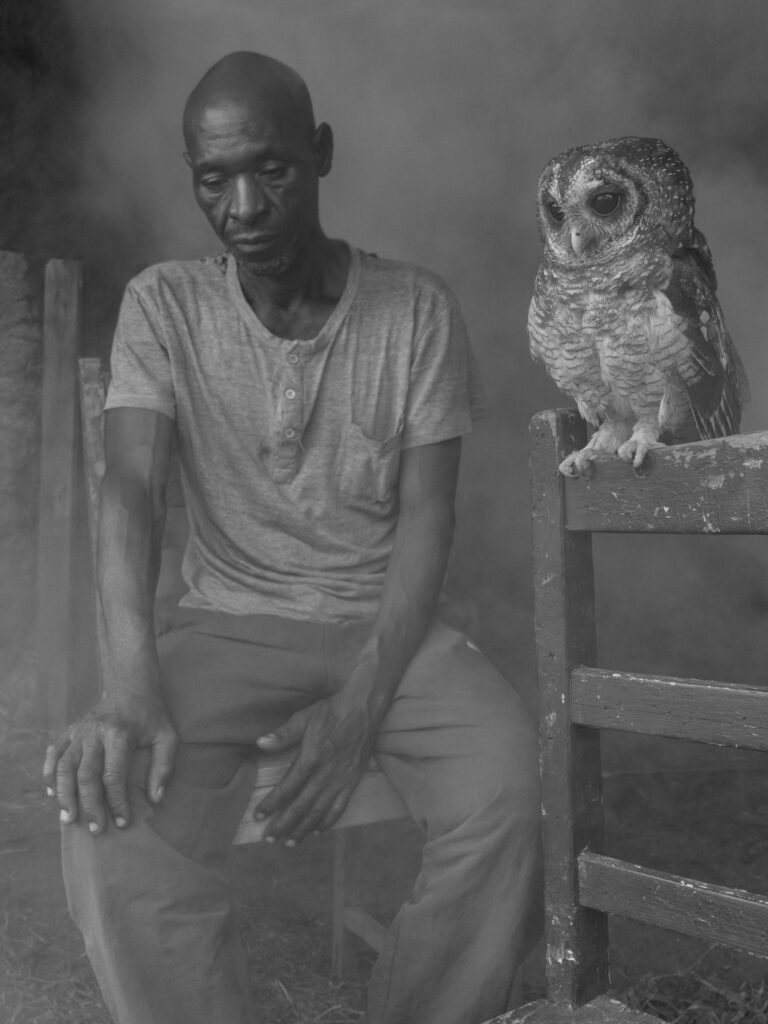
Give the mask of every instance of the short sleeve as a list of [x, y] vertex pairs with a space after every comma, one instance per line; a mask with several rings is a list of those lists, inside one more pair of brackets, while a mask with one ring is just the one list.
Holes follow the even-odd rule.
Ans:
[[151, 315], [149, 304], [142, 296], [137, 286], [132, 282], [127, 287], [122, 302], [115, 333], [111, 355], [111, 381], [105, 405], [107, 409], [121, 407], [143, 408], [163, 413], [171, 418], [175, 418], [175, 403], [168, 349], [157, 318]]
[[402, 443], [403, 449], [434, 443], [470, 433], [474, 422], [485, 414], [485, 400], [478, 366], [470, 346], [462, 313], [455, 297], [447, 290], [439, 296], [432, 313], [416, 340], [410, 380]]

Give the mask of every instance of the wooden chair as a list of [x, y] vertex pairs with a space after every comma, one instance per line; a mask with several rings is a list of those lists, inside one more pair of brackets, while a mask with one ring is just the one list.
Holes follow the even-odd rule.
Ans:
[[[352, 975], [356, 966], [356, 957], [349, 941], [350, 932], [379, 952], [387, 930], [361, 906], [357, 849], [360, 841], [359, 826], [407, 817], [407, 808], [373, 760], [334, 831], [334, 860], [332, 890], [332, 962], [334, 972], [342, 976]], [[108, 377], [98, 358], [79, 359], [80, 394], [88, 515], [92, 547], [95, 543], [99, 487], [104, 473], [103, 416]], [[167, 490], [168, 511], [163, 546], [163, 555], [156, 608], [156, 618], [162, 626], [181, 591], [179, 570], [187, 530], [178, 463], [174, 458]], [[235, 844], [257, 843], [263, 838], [264, 825], [255, 821], [253, 814], [256, 805], [278, 781], [291, 758], [284, 754], [260, 756], [253, 795], [234, 839]], [[97, 614], [97, 630], [101, 648], [103, 628]]]
[[543, 792], [547, 930], [546, 937], [547, 999], [518, 1009], [488, 1024], [607, 1024], [612, 1021], [638, 1024], [656, 1019], [608, 998], [608, 914], [615, 914], [763, 956], [768, 955], [768, 897], [649, 869], [604, 855], [600, 729], [692, 740], [722, 746], [768, 750], [768, 690], [719, 681], [646, 675], [596, 667], [592, 534], [604, 532], [695, 534], [768, 534], [768, 432], [654, 450], [639, 474], [616, 457], [599, 460], [591, 477], [565, 479], [556, 469], [563, 457], [586, 442], [584, 424], [574, 411], [537, 414], [530, 428], [535, 589], [535, 624], [541, 709], [541, 768]]

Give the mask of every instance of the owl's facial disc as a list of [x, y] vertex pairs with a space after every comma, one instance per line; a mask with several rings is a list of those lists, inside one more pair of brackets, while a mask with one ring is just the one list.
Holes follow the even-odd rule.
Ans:
[[628, 196], [625, 189], [613, 182], [602, 181], [597, 184], [594, 183], [583, 201], [576, 202], [569, 221], [570, 244], [575, 256], [601, 248], [614, 234], [616, 227], [621, 226], [623, 231]]

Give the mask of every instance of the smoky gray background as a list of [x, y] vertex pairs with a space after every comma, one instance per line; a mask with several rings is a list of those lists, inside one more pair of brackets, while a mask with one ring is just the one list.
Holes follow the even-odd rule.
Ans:
[[[69, 0], [78, 82], [76, 115], [69, 115], [78, 171], [70, 199], [89, 226], [86, 260], [98, 254], [106, 312], [92, 321], [90, 346], [106, 349], [115, 299], [129, 271], [162, 259], [196, 257], [217, 246], [192, 197], [178, 123], [185, 96], [206, 68], [230, 49], [256, 49], [298, 68], [312, 90], [317, 118], [331, 123], [336, 137], [335, 168], [322, 185], [322, 218], [327, 232], [381, 255], [424, 264], [444, 276], [460, 298], [485, 380], [491, 415], [465, 444], [457, 537], [448, 586], [489, 653], [534, 701], [531, 572], [526, 426], [535, 410], [567, 404], [528, 356], [525, 319], [540, 251], [534, 210], [538, 172], [552, 155], [574, 145], [629, 134], [661, 136], [688, 162], [696, 186], [698, 222], [713, 250], [727, 322], [751, 379], [752, 399], [742, 426], [746, 432], [768, 426], [768, 356], [765, 343], [765, 285], [768, 268], [766, 165], [766, 8], [763, 3], [692, 0], [628, 2], [542, 2], [414, 0]], [[763, 682], [767, 558], [764, 545], [739, 539], [609, 538], [597, 548], [602, 660], [613, 664]]]

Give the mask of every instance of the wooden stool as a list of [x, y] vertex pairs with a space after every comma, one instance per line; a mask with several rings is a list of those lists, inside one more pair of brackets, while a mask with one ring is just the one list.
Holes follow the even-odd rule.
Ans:
[[654, 450], [639, 473], [617, 458], [600, 459], [591, 476], [565, 479], [556, 468], [564, 457], [585, 444], [585, 425], [574, 411], [537, 414], [530, 428], [535, 590], [535, 622], [541, 714], [541, 768], [543, 792], [547, 935], [547, 998], [495, 1019], [494, 1024], [611, 1024], [646, 1024], [657, 1019], [608, 998], [608, 914], [616, 914], [763, 956], [768, 955], [768, 897], [652, 870], [604, 855], [600, 728], [691, 740], [722, 746], [768, 750], [768, 690], [716, 681], [648, 675], [596, 668], [596, 651], [592, 533], [768, 534], [768, 432]]
[[[361, 906], [358, 868], [354, 855], [357, 844], [357, 827], [407, 817], [408, 813], [403, 802], [373, 760], [334, 830], [334, 867], [332, 887], [332, 962], [334, 973], [343, 976], [353, 973], [357, 961], [349, 944], [350, 932], [379, 952], [387, 930]], [[95, 555], [96, 524], [100, 483], [105, 471], [103, 429], [104, 405], [109, 378], [99, 359], [87, 358], [79, 360], [80, 391], [88, 513], [92, 547]], [[168, 507], [158, 599], [159, 604], [173, 604], [181, 589], [179, 571], [187, 527], [177, 459], [173, 459], [166, 502]], [[253, 795], [234, 839], [235, 844], [257, 843], [262, 839], [264, 824], [254, 821], [254, 807], [279, 780], [290, 762], [292, 756], [282, 753], [277, 755], [260, 755]], [[99, 646], [103, 646], [103, 626], [96, 613]]]

